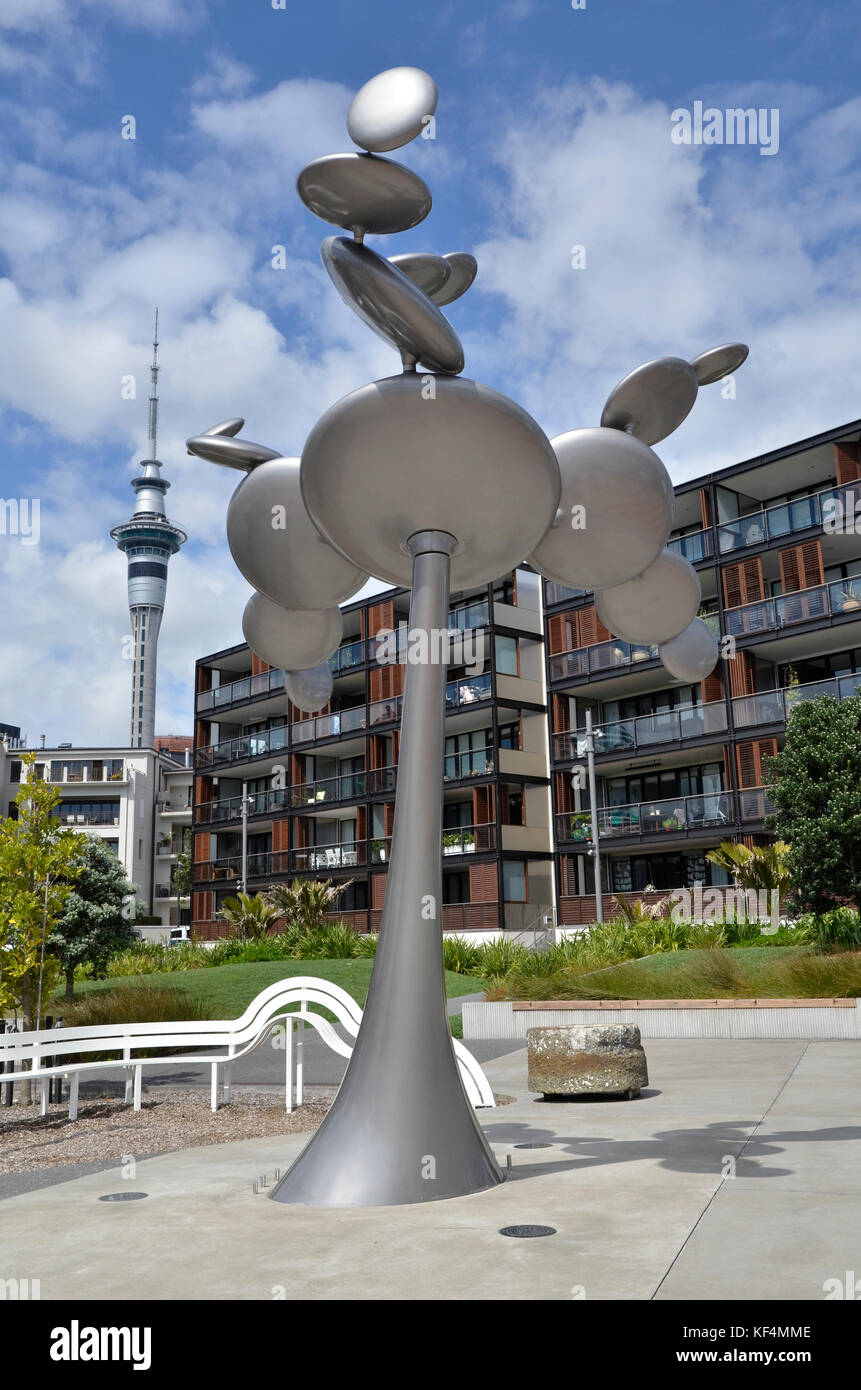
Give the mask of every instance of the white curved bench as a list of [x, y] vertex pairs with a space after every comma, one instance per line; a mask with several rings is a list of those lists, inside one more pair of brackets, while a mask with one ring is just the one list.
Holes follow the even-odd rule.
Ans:
[[[343, 988], [318, 977], [294, 977], [276, 982], [255, 997], [241, 1016], [233, 1020], [117, 1024], [0, 1034], [0, 1060], [6, 1063], [5, 1074], [0, 1074], [0, 1086], [10, 1081], [39, 1080], [43, 1115], [47, 1112], [49, 1083], [52, 1076], [70, 1076], [69, 1118], [76, 1118], [80, 1075], [117, 1066], [127, 1073], [125, 1098], [140, 1110], [143, 1068], [207, 1064], [211, 1070], [211, 1109], [218, 1109], [220, 1085], [225, 1103], [230, 1100], [231, 1066], [261, 1045], [276, 1028], [283, 1031], [286, 1056], [285, 1079], [285, 1103], [288, 1111], [303, 1100], [302, 1030], [298, 1034], [294, 1068], [293, 1033], [298, 1024], [312, 1026], [327, 1045], [342, 1056], [349, 1057], [362, 1020], [362, 1010]], [[480, 1065], [459, 1040], [452, 1040], [464, 1088], [474, 1108], [495, 1106], [491, 1088]], [[179, 1056], [134, 1057], [135, 1051], [177, 1047], [224, 1048], [218, 1057], [187, 1053]], [[63, 1062], [63, 1056], [117, 1052], [117, 1058], [106, 1060]], [[313, 1004], [327, 1008], [350, 1038], [344, 1040], [329, 1021], [309, 1008]], [[47, 1066], [46, 1058], [58, 1059]]]

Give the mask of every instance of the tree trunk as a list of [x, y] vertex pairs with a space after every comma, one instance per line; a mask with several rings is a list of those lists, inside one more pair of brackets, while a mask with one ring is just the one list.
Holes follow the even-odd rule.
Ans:
[[72, 1005], [74, 1001], [74, 974], [75, 968], [73, 964], [66, 973], [65, 978], [65, 1001], [67, 1005]]
[[[22, 981], [21, 1000], [24, 1030], [29, 1031], [33, 1029], [33, 1021], [31, 1016], [32, 1004], [32, 992], [30, 978], [26, 975]], [[27, 1079], [18, 1084], [18, 1101], [21, 1106], [33, 1104], [32, 1082]]]

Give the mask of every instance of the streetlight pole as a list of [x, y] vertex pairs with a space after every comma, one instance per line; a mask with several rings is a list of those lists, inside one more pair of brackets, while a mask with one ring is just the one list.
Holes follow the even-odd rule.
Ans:
[[247, 893], [247, 844], [248, 810], [247, 781], [243, 779], [241, 802], [241, 890], [243, 894]]
[[603, 908], [597, 798], [597, 790], [594, 759], [594, 740], [591, 709], [586, 710], [586, 746], [591, 815], [592, 852], [594, 864], [595, 895], [596, 901], [596, 920], [603, 923]]

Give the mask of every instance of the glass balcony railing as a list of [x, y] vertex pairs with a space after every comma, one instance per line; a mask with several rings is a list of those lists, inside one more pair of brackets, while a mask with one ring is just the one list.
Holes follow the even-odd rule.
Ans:
[[727, 633], [736, 637], [753, 635], [763, 632], [780, 630], [795, 625], [816, 621], [830, 616], [853, 615], [861, 616], [861, 576], [789, 593], [780, 596], [725, 610], [724, 625]]
[[[821, 526], [838, 514], [841, 507], [847, 507], [847, 494], [856, 493], [858, 485], [853, 483], [827, 489], [810, 496], [779, 504], [725, 523], [718, 528], [719, 552], [724, 554]], [[847, 508], [854, 511], [853, 504], [849, 503]]]
[[490, 774], [495, 770], [494, 751], [490, 745], [479, 749], [470, 749], [463, 752], [446, 754], [444, 764], [444, 780], [450, 781]]
[[369, 726], [375, 726], [397, 722], [401, 715], [402, 697], [398, 696], [374, 702], [369, 706]]
[[449, 631], [464, 631], [487, 626], [490, 620], [489, 606], [486, 599], [452, 609], [449, 618]]
[[[774, 810], [766, 788], [749, 788], [736, 793], [725, 791], [685, 796], [680, 795], [660, 800], [599, 808], [597, 815], [599, 839], [657, 836], [712, 829], [721, 835], [726, 828], [739, 823], [760, 822]], [[577, 843], [591, 840], [591, 812], [558, 813], [555, 819], [557, 842]]]
[[235, 681], [217, 686], [211, 690], [201, 692], [197, 695], [196, 708], [198, 713], [221, 708], [250, 698], [263, 696], [284, 690], [284, 670], [270, 670], [258, 674], [245, 676]]
[[549, 670], [551, 683], [558, 681], [582, 679], [601, 671], [630, 667], [645, 661], [658, 659], [658, 645], [633, 644], [619, 638], [550, 657]]
[[287, 726], [280, 726], [269, 730], [236, 737], [211, 745], [199, 748], [196, 755], [196, 765], [198, 769], [228, 763], [243, 762], [266, 754], [283, 750], [287, 745]]
[[366, 661], [366, 643], [362, 640], [357, 640], [340, 647], [329, 660], [329, 665], [334, 674], [341, 674], [346, 671], [362, 664]]
[[366, 863], [367, 844], [363, 841], [348, 841], [325, 846], [316, 846], [292, 851], [292, 867], [298, 871], [312, 870], [316, 872], [344, 868], [352, 868]]
[[304, 720], [294, 722], [291, 726], [291, 743], [295, 745], [362, 731], [368, 726], [368, 708], [364, 705], [360, 705]]
[[496, 846], [496, 827], [492, 824], [482, 824], [442, 830], [442, 853], [444, 857], [478, 853], [494, 850]]
[[[598, 754], [633, 751], [669, 743], [680, 742], [727, 731], [727, 708], [722, 700], [704, 704], [693, 705], [605, 724], [595, 729], [595, 747]], [[570, 730], [553, 735], [553, 750], [555, 762], [568, 761], [585, 756], [585, 730]]]
[[823, 680], [736, 698], [732, 699], [733, 723], [736, 729], [784, 723], [795, 705], [822, 696], [842, 700], [861, 693], [861, 673], [852, 673]]
[[491, 698], [491, 680], [490, 673], [475, 677], [467, 677], [447, 684], [445, 694], [447, 712], [478, 702]]
[[548, 607], [559, 603], [584, 597], [590, 590], [571, 588], [555, 581], [546, 581], [546, 597], [545, 602]]
[[671, 538], [667, 544], [667, 548], [693, 563], [709, 558], [713, 553], [713, 541], [711, 529], [702, 529], [682, 536]]

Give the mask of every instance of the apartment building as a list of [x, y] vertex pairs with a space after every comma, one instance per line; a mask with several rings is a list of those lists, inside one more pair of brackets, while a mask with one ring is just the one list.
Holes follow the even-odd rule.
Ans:
[[[345, 885], [338, 913], [362, 931], [379, 928], [390, 852], [397, 778], [401, 700], [410, 645], [402, 627], [408, 620], [409, 592], [394, 588], [344, 607], [345, 641], [332, 659], [334, 691], [327, 708], [310, 717], [285, 699], [283, 671], [268, 668], [244, 644], [201, 658], [196, 667], [193, 926], [197, 937], [214, 937], [227, 930], [217, 915], [225, 897], [236, 893], [243, 881], [243, 797], [246, 815], [245, 881], [250, 892], [297, 878], [329, 878]], [[540, 579], [524, 567], [493, 584], [452, 597], [443, 784], [444, 826], [440, 851], [443, 869], [443, 921], [446, 931], [529, 927], [552, 916], [554, 894], [543, 631]], [[400, 630], [400, 660], [391, 661], [391, 633]]]
[[22, 752], [35, 752], [35, 776], [54, 785], [61, 796], [55, 813], [65, 826], [101, 838], [123, 864], [128, 879], [137, 886], [137, 900], [146, 915], [156, 919], [163, 929], [189, 920], [189, 902], [187, 896], [180, 901], [172, 883], [173, 869], [191, 825], [192, 771], [190, 749], [184, 746], [173, 751], [121, 747], [103, 748], [78, 748], [68, 744], [28, 751], [19, 736], [0, 740], [0, 805], [4, 815], [12, 814], [22, 775]]
[[699, 570], [703, 596], [701, 614], [721, 637], [724, 655], [712, 675], [695, 687], [670, 679], [655, 648], [614, 640], [597, 618], [592, 595], [545, 582], [544, 588], [557, 908], [560, 926], [595, 919], [595, 862], [588, 786], [582, 772], [585, 714], [591, 709], [594, 726], [601, 884], [611, 912], [613, 895], [662, 896], [667, 889], [725, 884], [725, 876], [706, 860], [708, 850], [727, 838], [753, 844], [768, 841], [764, 820], [770, 809], [764, 760], [782, 746], [787, 715], [795, 702], [825, 693], [844, 699], [861, 687], [861, 537], [854, 528], [856, 503], [861, 504], [860, 421], [679, 485], [676, 500], [677, 528], [669, 544]]

